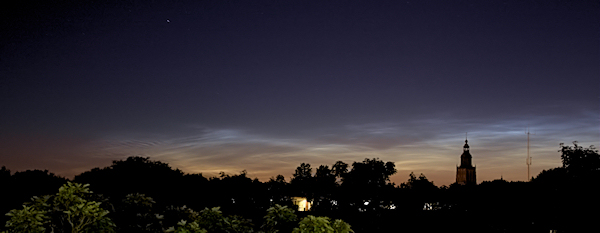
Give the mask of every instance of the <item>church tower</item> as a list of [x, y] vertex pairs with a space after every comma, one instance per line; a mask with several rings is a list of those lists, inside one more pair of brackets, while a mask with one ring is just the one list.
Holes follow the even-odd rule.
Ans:
[[472, 157], [469, 150], [468, 140], [465, 140], [465, 144], [463, 148], [463, 152], [461, 156], [461, 163], [459, 167], [457, 167], [456, 179], [456, 183], [460, 185], [476, 185], [476, 168], [472, 164]]

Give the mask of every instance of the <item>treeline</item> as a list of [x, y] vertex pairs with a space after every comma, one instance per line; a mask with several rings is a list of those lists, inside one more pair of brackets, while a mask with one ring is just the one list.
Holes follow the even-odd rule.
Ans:
[[[79, 184], [90, 184], [89, 189], [93, 191], [92, 200], [102, 203], [117, 232], [149, 232], [148, 225], [157, 233], [179, 225], [186, 218], [186, 225], [196, 221], [191, 216], [201, 216], [216, 207], [225, 214], [221, 221], [239, 223], [247, 227], [244, 232], [264, 231], [263, 226], [269, 209], [277, 206], [295, 210], [294, 197], [304, 197], [313, 204], [309, 212], [295, 212], [299, 217], [282, 232], [290, 232], [300, 221], [309, 215], [330, 217], [350, 224], [355, 232], [388, 232], [391, 228], [395, 232], [409, 231], [430, 232], [460, 230], [464, 232], [547, 232], [552, 229], [567, 232], [596, 227], [594, 220], [596, 215], [588, 213], [599, 208], [597, 187], [600, 183], [600, 157], [594, 147], [584, 148], [575, 143], [573, 147], [561, 145], [559, 152], [564, 166], [543, 171], [530, 182], [508, 182], [504, 180], [485, 181], [476, 186], [462, 186], [454, 184], [449, 186], [437, 187], [422, 174], [418, 176], [411, 173], [406, 182], [397, 185], [390, 182], [389, 177], [396, 173], [395, 163], [375, 159], [368, 159], [350, 164], [340, 161], [330, 165], [320, 165], [314, 169], [310, 164], [302, 163], [296, 169], [289, 182], [281, 174], [265, 182], [250, 178], [245, 171], [234, 175], [222, 173], [217, 177], [206, 177], [201, 174], [186, 174], [162, 162], [140, 157], [130, 157], [125, 160], [114, 161], [110, 167], [93, 169], [76, 176], [72, 182]], [[56, 195], [57, 190], [70, 180], [39, 170], [12, 173], [3, 166], [0, 172], [0, 181], [5, 191], [0, 192], [2, 203], [0, 211], [6, 213], [13, 209], [18, 209], [33, 196]], [[135, 206], [141, 203], [151, 203], [151, 208]], [[161, 216], [160, 223], [154, 222], [157, 215]], [[10, 216], [4, 216], [3, 222], [8, 221]]]

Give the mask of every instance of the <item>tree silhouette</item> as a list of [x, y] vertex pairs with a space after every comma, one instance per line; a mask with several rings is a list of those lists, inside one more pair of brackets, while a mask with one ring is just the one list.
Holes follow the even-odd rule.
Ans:
[[563, 166], [571, 176], [580, 176], [588, 174], [588, 176], [590, 172], [596, 172], [600, 170], [600, 156], [597, 149], [593, 145], [588, 148], [584, 148], [581, 146], [579, 146], [577, 141], [573, 141], [574, 146], [565, 146], [562, 142], [560, 145], [560, 149]]
[[[14, 208], [18, 208], [21, 202], [16, 202], [15, 199], [14, 193], [9, 191], [0, 192], [0, 200], [7, 204], [0, 205], [0, 224], [4, 222], [9, 219], [5, 216], [3, 214]], [[11, 176], [11, 171], [4, 166], [0, 169], [0, 183], [6, 190], [10, 190], [14, 187]]]
[[297, 167], [294, 174], [293, 173], [293, 178], [292, 183], [295, 182], [300, 182], [306, 180], [308, 180], [312, 178], [312, 170], [311, 165], [306, 163], [302, 163], [301, 165]]
[[414, 173], [415, 172], [411, 172], [409, 176], [409, 180], [407, 182], [403, 183], [402, 183], [400, 187], [403, 188], [414, 190], [418, 190], [422, 192], [430, 192], [434, 191], [438, 189], [433, 182], [428, 180], [425, 175], [421, 173], [418, 179]]
[[215, 195], [211, 197], [208, 197], [212, 205], [212, 206], [217, 205], [224, 209], [223, 210], [233, 214], [244, 215], [261, 209], [265, 209], [269, 207], [270, 201], [267, 195], [266, 185], [256, 179], [252, 179], [247, 176], [247, 172], [244, 170], [239, 174], [231, 176], [224, 173], [222, 173], [220, 178], [215, 178], [211, 179], [211, 192]]
[[2, 166], [2, 168], [0, 170], [0, 181], [5, 181], [9, 179], [10, 179], [11, 173], [11, 171], [4, 166]]
[[551, 186], [556, 189], [559, 186], [563, 186], [568, 180], [567, 170], [565, 168], [561, 167], [556, 167], [558, 168], [554, 168], [546, 170], [542, 170], [536, 177], [532, 179], [532, 183], [537, 184], [535, 185]]
[[596, 199], [600, 193], [597, 189], [600, 184], [600, 157], [595, 147], [591, 146], [584, 148], [575, 141], [572, 146], [566, 146], [561, 142], [559, 152], [561, 153], [562, 167], [542, 171], [532, 182], [539, 197], [536, 204], [540, 218], [547, 224], [564, 231], [582, 232], [586, 229], [590, 229], [596, 227], [596, 220], [594, 216], [589, 214], [589, 210], [600, 208], [600, 202]]
[[306, 163], [302, 163], [301, 165], [297, 167], [291, 181], [293, 195], [306, 197], [310, 201], [312, 201], [314, 197], [313, 195], [314, 185], [314, 178], [312, 174], [312, 170], [311, 165]]
[[412, 171], [407, 182], [400, 184], [400, 188], [404, 190], [404, 196], [409, 197], [402, 201], [402, 205], [410, 209], [414, 210], [418, 210], [423, 208], [426, 203], [430, 204], [432, 203], [436, 203], [440, 201], [438, 194], [438, 188], [433, 182], [428, 180], [425, 175], [421, 173], [418, 178]]
[[348, 172], [348, 164], [341, 161], [337, 161], [332, 167], [332, 170], [337, 179], [337, 183], [340, 184], [343, 182], [343, 178]]
[[290, 206], [293, 204], [289, 196], [290, 195], [288, 189], [290, 184], [285, 181], [285, 177], [282, 175], [277, 175], [277, 178], [271, 177], [270, 180], [266, 183], [267, 191], [268, 195], [271, 202], [271, 204], [278, 204], [284, 206]]
[[10, 170], [3, 167], [0, 171], [0, 180], [3, 187], [3, 192], [0, 192], [0, 196], [2, 203], [0, 206], [1, 215], [0, 219], [4, 223], [8, 218], [3, 214], [8, 212], [9, 210], [19, 208], [23, 202], [28, 201], [33, 196], [40, 196], [54, 194], [58, 188], [67, 183], [67, 179], [63, 177], [57, 176], [47, 170], [28, 170], [21, 172], [17, 172], [10, 176]]
[[339, 196], [346, 208], [357, 208], [362, 211], [367, 210], [377, 210], [389, 204], [384, 201], [386, 194], [392, 190], [394, 185], [390, 182], [389, 177], [396, 173], [395, 164], [392, 162], [385, 163], [377, 158], [370, 159], [366, 158], [363, 162], [354, 162], [352, 165], [352, 170], [343, 176], [342, 191], [346, 195]]
[[314, 179], [314, 199], [313, 208], [316, 210], [331, 210], [333, 207], [332, 199], [334, 191], [337, 187], [336, 180], [336, 176], [334, 172], [326, 165], [322, 165], [317, 168], [316, 173]]
[[178, 169], [172, 169], [168, 164], [157, 161], [153, 161], [148, 158], [140, 157], [129, 157], [125, 160], [114, 161], [110, 167], [101, 168], [96, 168], [76, 176], [74, 180], [75, 182], [92, 184], [98, 192], [109, 195], [117, 200], [123, 199], [127, 194], [134, 193], [143, 193], [168, 204], [180, 204], [176, 202], [181, 198], [177, 198], [179, 187], [184, 187], [182, 184], [183, 173]]
[[[313, 200], [312, 214], [317, 213], [346, 220], [359, 232], [384, 232], [391, 227], [397, 227], [397, 219], [402, 219], [417, 227], [420, 232], [432, 232], [440, 230], [459, 230], [455, 223], [470, 219], [475, 229], [487, 232], [540, 232], [555, 228], [565, 232], [587, 229], [595, 226], [595, 216], [586, 213], [600, 207], [597, 188], [600, 184], [598, 151], [592, 146], [584, 148], [575, 143], [573, 147], [561, 145], [559, 152], [564, 166], [543, 171], [531, 182], [510, 182], [503, 180], [485, 181], [473, 187], [455, 185], [440, 189], [424, 175], [410, 174], [407, 181], [396, 187], [390, 181], [390, 176], [396, 173], [395, 164], [374, 158], [348, 164], [338, 161], [332, 165], [322, 165], [314, 167], [307, 163], [300, 164], [296, 169], [289, 184], [281, 174], [264, 183], [249, 177], [245, 170], [232, 176], [223, 172], [217, 177], [206, 178], [201, 174], [185, 174], [165, 163], [141, 157], [132, 157], [115, 162], [109, 167], [93, 169], [76, 176], [75, 181], [90, 183], [96, 192], [107, 195], [110, 199], [110, 203], [96, 194], [87, 196], [88, 202], [104, 203], [103, 209], [111, 211], [107, 216], [117, 224], [117, 232], [162, 232], [167, 227], [174, 232], [199, 232], [210, 229], [218, 232], [251, 231], [272, 231], [277, 230], [291, 232], [297, 222], [286, 221], [285, 228], [275, 224], [281, 216], [279, 211], [271, 212], [269, 223], [262, 216], [269, 211], [269, 207], [278, 206], [293, 214], [290, 196], [303, 196]], [[15, 210], [28, 197], [50, 194], [68, 180], [46, 171], [38, 170], [12, 173], [3, 166], [0, 170], [0, 180], [7, 191], [0, 193], [5, 201], [1, 203], [0, 208], [11, 206]], [[13, 223], [18, 224], [29, 222], [31, 226], [56, 219], [58, 211], [51, 216], [30, 206], [12, 214], [17, 216]], [[440, 208], [432, 208], [437, 211], [424, 211], [423, 203], [439, 203]], [[51, 203], [54, 199], [37, 198], [35, 204]], [[33, 227], [22, 230], [33, 232], [41, 229]], [[220, 214], [220, 210], [234, 215], [228, 216]], [[299, 217], [305, 217], [308, 213], [301, 212]], [[430, 222], [438, 222], [437, 226], [431, 226]], [[328, 225], [335, 230], [331, 220]]]
[[395, 168], [395, 164], [393, 162], [389, 162], [385, 163], [377, 158], [371, 159], [366, 158], [363, 162], [354, 162], [352, 165], [352, 170], [346, 174], [343, 181], [343, 185], [357, 186], [357, 187], [361, 186], [365, 188], [378, 188], [383, 187], [390, 184], [389, 177], [397, 172]]

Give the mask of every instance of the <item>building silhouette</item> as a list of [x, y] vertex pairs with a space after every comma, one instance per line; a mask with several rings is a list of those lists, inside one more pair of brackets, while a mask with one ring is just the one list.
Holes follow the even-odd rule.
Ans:
[[468, 144], [468, 140], [465, 140], [465, 144], [463, 147], [463, 152], [461, 156], [461, 164], [457, 168], [456, 179], [456, 183], [460, 185], [477, 185], [476, 178], [476, 168], [472, 164], [472, 157], [470, 153], [470, 149]]

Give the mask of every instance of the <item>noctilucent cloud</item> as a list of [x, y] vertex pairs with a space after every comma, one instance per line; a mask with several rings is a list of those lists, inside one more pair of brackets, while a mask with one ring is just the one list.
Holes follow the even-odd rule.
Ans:
[[68, 177], [131, 156], [144, 156], [167, 163], [188, 173], [202, 173], [208, 177], [223, 172], [235, 174], [243, 170], [263, 181], [280, 174], [289, 179], [297, 166], [304, 162], [316, 167], [341, 160], [347, 163], [372, 158], [395, 162], [398, 173], [391, 178], [397, 184], [407, 181], [409, 172], [422, 173], [439, 186], [453, 183], [467, 132], [478, 180], [527, 180], [527, 128], [530, 134], [531, 176], [543, 170], [561, 166], [559, 144], [577, 141], [584, 147], [600, 144], [600, 7], [598, 1], [352, 1], [348, 2], [330, 1], [185, 1], [45, 2], [0, 7], [0, 163], [13, 171], [44, 169]]

